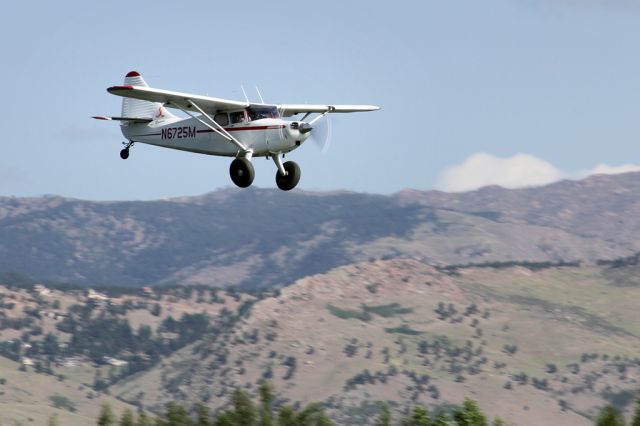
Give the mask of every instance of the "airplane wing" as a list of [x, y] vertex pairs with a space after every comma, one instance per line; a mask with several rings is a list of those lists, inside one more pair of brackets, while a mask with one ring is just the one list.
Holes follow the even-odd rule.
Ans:
[[[110, 93], [119, 96], [153, 102], [158, 102], [163, 104], [167, 107], [180, 109], [193, 110], [190, 104], [190, 100], [195, 103], [206, 112], [212, 114], [216, 112], [234, 110], [246, 108], [253, 105], [247, 102], [236, 101], [178, 92], [164, 90], [141, 86], [113, 86], [106, 89]], [[363, 112], [379, 110], [381, 107], [370, 105], [324, 105], [302, 104], [282, 104], [277, 106], [280, 112], [283, 116], [288, 117], [300, 113], [340, 113]]]
[[236, 110], [248, 107], [250, 104], [246, 102], [235, 101], [185, 93], [164, 90], [141, 86], [113, 86], [106, 89], [109, 93], [120, 96], [130, 98], [153, 102], [157, 102], [162, 103], [166, 107], [190, 110], [194, 110], [191, 105], [190, 100], [195, 103], [206, 112], [212, 114], [219, 111]]
[[283, 116], [288, 117], [300, 113], [341, 113], [364, 112], [379, 110], [380, 107], [372, 105], [319, 105], [297, 104], [283, 104], [277, 106], [280, 112]]
[[112, 121], [112, 120], [119, 121], [125, 121], [137, 123], [148, 123], [152, 121], [152, 119], [150, 118], [142, 118], [126, 117], [104, 116], [93, 116], [94, 119]]

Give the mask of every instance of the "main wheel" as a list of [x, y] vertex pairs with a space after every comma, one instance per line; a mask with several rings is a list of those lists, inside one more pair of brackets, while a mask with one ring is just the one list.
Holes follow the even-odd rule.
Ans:
[[120, 155], [121, 159], [126, 160], [129, 156], [129, 149], [127, 148], [125, 148], [120, 151]]
[[300, 168], [297, 163], [292, 161], [288, 161], [283, 164], [284, 169], [288, 173], [283, 177], [278, 170], [276, 173], [276, 184], [281, 190], [288, 191], [296, 187], [299, 181], [301, 176], [301, 172]]
[[231, 179], [238, 187], [245, 188], [251, 185], [254, 179], [255, 175], [254, 168], [252, 164], [248, 159], [244, 158], [237, 158], [233, 160], [230, 166], [230, 175]]

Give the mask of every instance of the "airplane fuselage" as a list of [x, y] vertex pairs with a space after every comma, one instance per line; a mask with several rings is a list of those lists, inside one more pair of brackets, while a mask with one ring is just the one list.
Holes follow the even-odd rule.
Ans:
[[[195, 118], [179, 118], [173, 117], [165, 119], [160, 118], [148, 123], [126, 123], [121, 126], [122, 133], [130, 141], [197, 153], [222, 156], [237, 156], [240, 150], [222, 135], [203, 124]], [[253, 156], [267, 156], [277, 153], [287, 153], [299, 147], [309, 135], [297, 131], [294, 122], [276, 118], [265, 118], [253, 121], [248, 121], [222, 126], [226, 131], [253, 152]]]

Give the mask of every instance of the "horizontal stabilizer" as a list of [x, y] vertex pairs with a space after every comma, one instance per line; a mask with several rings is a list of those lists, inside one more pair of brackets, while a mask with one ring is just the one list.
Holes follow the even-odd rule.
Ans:
[[124, 121], [138, 123], [150, 123], [148, 122], [154, 121], [150, 118], [146, 118], [124, 117], [120, 117], [98, 116], [93, 116], [92, 118], [100, 120], [107, 120]]

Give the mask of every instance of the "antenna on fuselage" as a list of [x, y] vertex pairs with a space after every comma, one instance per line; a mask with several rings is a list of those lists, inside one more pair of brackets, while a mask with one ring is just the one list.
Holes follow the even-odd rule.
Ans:
[[255, 88], [262, 104], [264, 105], [265, 103], [260, 91], [257, 85]]
[[248, 98], [245, 90], [243, 86], [244, 85], [241, 85], [241, 89], [244, 95], [245, 99], [247, 103], [251, 103], [250, 102]]

